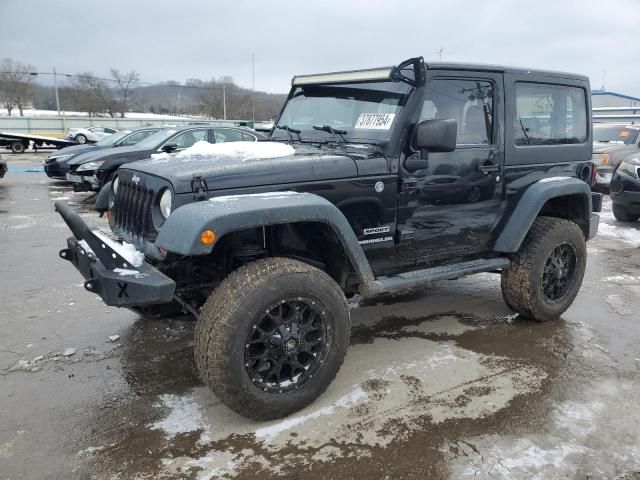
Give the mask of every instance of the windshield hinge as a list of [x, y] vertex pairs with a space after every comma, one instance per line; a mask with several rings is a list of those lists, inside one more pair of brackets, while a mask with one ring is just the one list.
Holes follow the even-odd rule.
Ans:
[[191, 183], [191, 188], [194, 195], [194, 200], [198, 201], [207, 199], [206, 191], [207, 193], [208, 187], [206, 182], [202, 176], [194, 174]]

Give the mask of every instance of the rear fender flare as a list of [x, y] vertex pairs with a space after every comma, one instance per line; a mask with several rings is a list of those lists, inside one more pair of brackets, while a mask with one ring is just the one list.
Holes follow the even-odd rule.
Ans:
[[505, 217], [506, 221], [498, 223], [496, 238], [491, 248], [493, 251], [507, 253], [517, 252], [528, 231], [543, 207], [550, 199], [569, 196], [580, 196], [583, 202], [585, 218], [577, 219], [588, 227], [584, 235], [588, 236], [588, 228], [592, 207], [591, 189], [585, 182], [573, 177], [550, 177], [538, 181], [529, 186], [520, 197], [516, 200], [517, 204], [511, 211], [507, 210]]

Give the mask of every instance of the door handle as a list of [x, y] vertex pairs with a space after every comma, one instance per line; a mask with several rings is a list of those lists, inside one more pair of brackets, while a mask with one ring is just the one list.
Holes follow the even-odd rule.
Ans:
[[500, 171], [500, 166], [496, 164], [490, 164], [486, 165], [480, 165], [477, 169], [486, 175], [490, 173], [492, 173]]

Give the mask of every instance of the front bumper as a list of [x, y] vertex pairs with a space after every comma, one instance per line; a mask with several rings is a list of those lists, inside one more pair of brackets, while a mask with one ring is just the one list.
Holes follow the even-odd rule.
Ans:
[[99, 191], [99, 182], [96, 175], [92, 173], [87, 175], [79, 175], [75, 173], [67, 173], [65, 178], [73, 184], [73, 190], [76, 192]]
[[640, 192], [630, 191], [623, 191], [615, 195], [611, 194], [611, 199], [613, 203], [623, 206], [630, 214], [635, 215], [640, 215]]
[[66, 164], [62, 164], [59, 162], [55, 161], [50, 163], [45, 163], [44, 170], [47, 176], [54, 179], [65, 179], [67, 173], [69, 169]]
[[57, 201], [55, 207], [74, 234], [67, 239], [67, 248], [60, 251], [60, 257], [71, 262], [85, 279], [84, 285], [86, 290], [98, 294], [107, 305], [122, 307], [129, 307], [168, 303], [173, 300], [176, 286], [175, 282], [146, 262], [139, 267], [134, 267], [116, 251], [102, 241], [91, 231], [78, 214], [63, 201]]
[[596, 169], [596, 185], [608, 187], [611, 182], [613, 174], [615, 170], [613, 167], [607, 166], [598, 166]]

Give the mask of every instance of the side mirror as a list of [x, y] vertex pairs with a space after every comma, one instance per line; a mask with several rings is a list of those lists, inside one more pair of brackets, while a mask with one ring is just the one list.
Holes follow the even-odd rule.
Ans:
[[162, 146], [161, 150], [164, 152], [169, 153], [173, 152], [173, 151], [177, 150], [178, 146], [175, 142], [171, 142]]
[[434, 119], [422, 121], [418, 124], [414, 132], [413, 144], [416, 149], [423, 150], [430, 152], [450, 152], [455, 150], [457, 137], [457, 121], [453, 119]]

